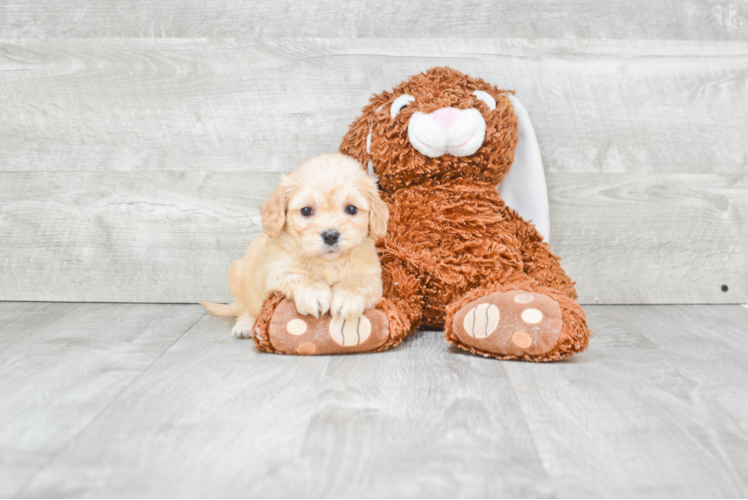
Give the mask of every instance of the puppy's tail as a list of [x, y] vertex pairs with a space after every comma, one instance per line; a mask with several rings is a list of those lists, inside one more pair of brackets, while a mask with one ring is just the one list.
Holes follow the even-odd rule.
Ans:
[[201, 302], [200, 304], [206, 308], [211, 314], [215, 316], [228, 317], [237, 317], [236, 307], [235, 309], [236, 303], [228, 304], [220, 304], [208, 302]]

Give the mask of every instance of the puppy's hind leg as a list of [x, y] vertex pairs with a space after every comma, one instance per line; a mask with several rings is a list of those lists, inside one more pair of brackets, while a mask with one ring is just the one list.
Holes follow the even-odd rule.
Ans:
[[236, 323], [232, 329], [232, 333], [235, 338], [252, 338], [252, 331], [256, 318], [248, 314], [243, 314], [237, 318]]

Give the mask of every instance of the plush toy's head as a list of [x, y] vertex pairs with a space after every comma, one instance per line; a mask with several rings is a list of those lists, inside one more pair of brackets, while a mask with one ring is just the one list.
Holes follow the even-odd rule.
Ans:
[[517, 139], [517, 120], [506, 92], [502, 91], [480, 79], [470, 77], [450, 68], [438, 67], [412, 77], [395, 87], [392, 92], [386, 92], [373, 96], [361, 115], [352, 124], [341, 145], [340, 151], [359, 160], [377, 175], [382, 189], [391, 192], [406, 186], [421, 184], [436, 184], [456, 178], [464, 178], [499, 184], [512, 165]]

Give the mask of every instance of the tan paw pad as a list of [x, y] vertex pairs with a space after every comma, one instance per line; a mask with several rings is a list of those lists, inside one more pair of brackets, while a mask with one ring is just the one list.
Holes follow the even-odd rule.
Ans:
[[300, 343], [296, 349], [296, 352], [301, 355], [313, 355], [316, 351], [316, 347], [313, 343], [309, 342]]
[[532, 344], [532, 339], [530, 335], [526, 332], [522, 331], [516, 331], [512, 336], [512, 342], [518, 347], [525, 349], [529, 348]]
[[533, 308], [529, 308], [524, 310], [521, 314], [522, 319], [525, 323], [532, 324], [536, 324], [543, 320], [543, 312]]
[[338, 318], [333, 319], [330, 323], [330, 334], [333, 340], [341, 346], [356, 346], [361, 344], [367, 340], [371, 332], [371, 324], [366, 316], [361, 316], [357, 319], [345, 320]]
[[454, 316], [452, 327], [460, 343], [478, 350], [505, 356], [541, 355], [552, 350], [559, 340], [563, 324], [562, 313], [559, 303], [549, 296], [541, 293], [522, 290], [509, 290], [489, 294], [465, 305]]
[[514, 302], [521, 304], [532, 302], [534, 298], [531, 294], [525, 293], [521, 293], [514, 296]]
[[292, 335], [299, 336], [304, 334], [307, 330], [307, 324], [304, 320], [296, 318], [298, 319], [293, 319], [288, 322], [286, 326], [286, 330]]
[[495, 305], [485, 303], [477, 306], [467, 313], [463, 322], [464, 329], [470, 335], [475, 338], [485, 338], [492, 334], [496, 329], [498, 325], [500, 317], [499, 309]]

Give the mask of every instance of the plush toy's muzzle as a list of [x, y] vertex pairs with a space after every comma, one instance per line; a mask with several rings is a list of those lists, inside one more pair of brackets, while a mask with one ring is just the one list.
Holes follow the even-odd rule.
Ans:
[[485, 135], [486, 124], [480, 112], [473, 108], [462, 110], [449, 107], [440, 109], [428, 115], [416, 111], [410, 118], [408, 128], [408, 136], [410, 144], [420, 153], [428, 157], [433, 158], [447, 154], [458, 157], [471, 156], [482, 146]]
[[453, 69], [442, 73], [445, 78], [435, 79], [435, 72], [417, 75], [395, 88], [392, 93], [384, 92], [374, 97], [344, 139], [343, 149], [370, 167], [370, 172], [377, 175], [383, 190], [393, 192], [404, 187], [420, 184], [441, 185], [455, 178], [470, 178], [476, 181], [494, 185], [499, 184], [511, 165], [517, 138], [515, 117], [508, 99], [508, 94], [480, 80], [460, 75], [463, 80], [457, 83]]

